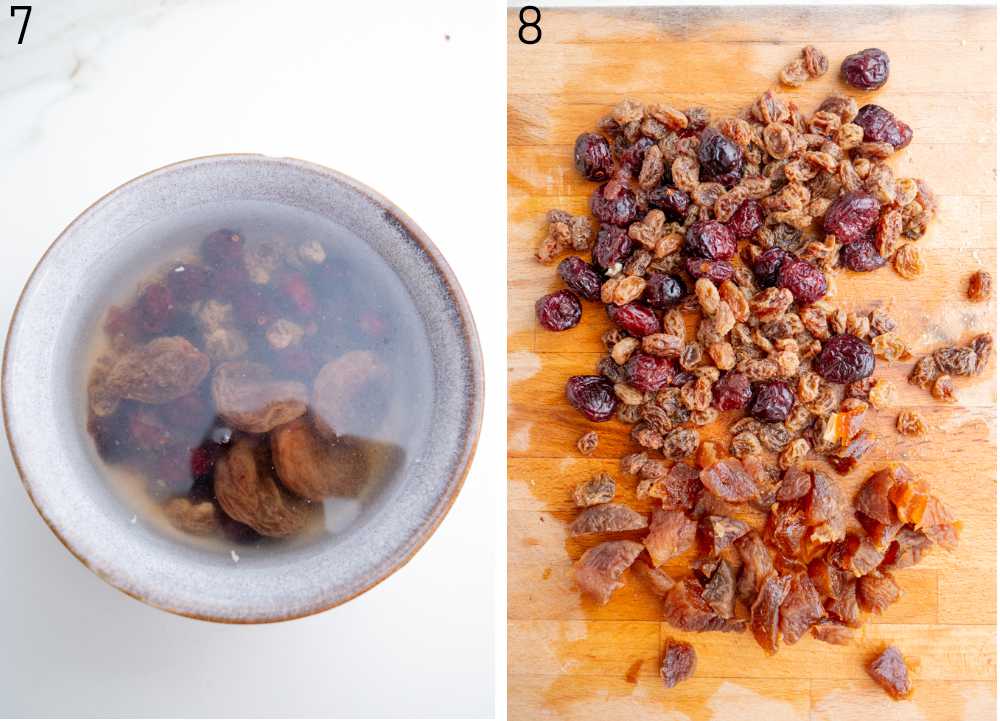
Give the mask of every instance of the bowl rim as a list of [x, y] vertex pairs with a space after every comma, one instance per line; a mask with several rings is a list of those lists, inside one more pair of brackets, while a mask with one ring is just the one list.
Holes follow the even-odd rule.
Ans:
[[[0, 392], [4, 430], [17, 473], [33, 506], [56, 537], [77, 560], [109, 585], [126, 595], [153, 607], [177, 615], [197, 620], [238, 625], [275, 623], [303, 618], [329, 610], [359, 597], [393, 575], [410, 561], [436, 531], [453, 506], [464, 485], [474, 459], [481, 431], [484, 408], [485, 386], [482, 350], [474, 318], [458, 279], [437, 246], [405, 212], [373, 188], [341, 172], [323, 165], [291, 156], [274, 156], [258, 153], [221, 153], [192, 157], [160, 166], [130, 178], [102, 195], [73, 218], [51, 242], [35, 264], [19, 294], [8, 325], [2, 357]], [[282, 164], [316, 173], [360, 193], [394, 219], [422, 249], [440, 277], [460, 320], [472, 376], [471, 391], [466, 401], [469, 423], [465, 426], [464, 440], [449, 483], [449, 492], [437, 500], [426, 521], [411, 538], [409, 547], [395, 557], [390, 556], [384, 567], [363, 580], [356, 591], [327, 603], [323, 601], [297, 612], [287, 613], [259, 613], [250, 618], [213, 615], [154, 601], [124, 587], [102, 570], [97, 568], [63, 536], [38, 501], [32, 489], [33, 482], [25, 471], [11, 428], [9, 396], [12, 333], [20, 315], [23, 301], [50, 253], [78, 223], [100, 205], [134, 183], [177, 168], [208, 161], [251, 161], [256, 160]]]

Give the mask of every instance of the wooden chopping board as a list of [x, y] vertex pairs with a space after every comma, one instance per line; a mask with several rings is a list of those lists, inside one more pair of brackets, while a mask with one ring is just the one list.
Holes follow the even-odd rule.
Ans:
[[[842, 648], [808, 638], [768, 658], [748, 634], [684, 634], [662, 623], [658, 600], [633, 575], [603, 608], [578, 595], [570, 565], [590, 544], [567, 538], [573, 485], [605, 469], [619, 481], [619, 499], [638, 508], [630, 481], [617, 470], [617, 458], [634, 448], [620, 423], [591, 424], [564, 402], [563, 389], [568, 375], [593, 372], [606, 322], [598, 306], [585, 304], [584, 321], [574, 330], [554, 334], [537, 327], [532, 306], [538, 297], [560, 286], [554, 267], [537, 264], [532, 254], [545, 233], [544, 213], [554, 207], [583, 214], [592, 187], [572, 166], [572, 142], [624, 96], [681, 107], [704, 104], [716, 115], [735, 113], [776, 82], [778, 71], [808, 43], [828, 53], [831, 72], [790, 94], [807, 114], [832, 91], [852, 92], [861, 104], [873, 98], [912, 124], [915, 140], [894, 162], [897, 176], [924, 177], [940, 197], [939, 219], [920, 243], [928, 265], [922, 278], [908, 282], [887, 268], [872, 274], [839, 277], [834, 298], [848, 310], [887, 306], [917, 354], [995, 327], [995, 305], [970, 303], [963, 295], [967, 278], [975, 269], [995, 269], [995, 13], [993, 8], [801, 8], [542, 10], [543, 41], [532, 46], [519, 43], [517, 10], [508, 16], [509, 394], [508, 608], [509, 710], [510, 719], [765, 719], [769, 720], [995, 719], [995, 565], [996, 533], [995, 360], [983, 376], [959, 381], [959, 405], [945, 406], [904, 381], [913, 362], [888, 365], [880, 360], [875, 375], [895, 381], [899, 408], [917, 408], [932, 428], [924, 438], [906, 439], [893, 431], [897, 409], [884, 409], [871, 424], [883, 441], [842, 484], [851, 495], [868, 473], [892, 459], [902, 459], [928, 480], [965, 523], [961, 546], [954, 554], [936, 548], [920, 565], [897, 574], [906, 596]], [[867, 677], [863, 665], [886, 642], [895, 643], [913, 661], [914, 697], [894, 703]], [[893, 59], [890, 81], [877, 95], [852, 91], [836, 79], [844, 55], [873, 45], [885, 49]], [[666, 636], [689, 640], [699, 653], [696, 676], [670, 691], [658, 678], [660, 650]], [[591, 428], [599, 431], [600, 447], [590, 459], [576, 452], [575, 440]], [[680, 574], [684, 560], [667, 567]]]

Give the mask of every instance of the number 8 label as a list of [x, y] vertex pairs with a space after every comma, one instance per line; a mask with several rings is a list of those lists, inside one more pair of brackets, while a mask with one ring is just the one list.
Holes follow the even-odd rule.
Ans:
[[[521, 25], [518, 31], [518, 36], [520, 41], [525, 44], [536, 44], [541, 40], [542, 32], [540, 25], [541, 14], [539, 8], [535, 6], [525, 6], [520, 9], [519, 14], [519, 18]], [[527, 11], [533, 11], [534, 15], [534, 19], [529, 22], [526, 18]], [[525, 30], [530, 28], [535, 31], [532, 33], [528, 33], [531, 37], [526, 37]]]

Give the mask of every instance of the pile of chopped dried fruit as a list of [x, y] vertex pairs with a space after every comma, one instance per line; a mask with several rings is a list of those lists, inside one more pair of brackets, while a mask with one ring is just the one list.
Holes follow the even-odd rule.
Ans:
[[[863, 425], [868, 410], [892, 404], [894, 387], [873, 377], [877, 357], [898, 361], [911, 355], [880, 302], [869, 314], [847, 312], [824, 300], [836, 269], [868, 273], [889, 264], [905, 279], [917, 278], [924, 266], [918, 244], [936, 212], [935, 198], [923, 180], [897, 177], [885, 161], [910, 143], [913, 130], [885, 108], [840, 95], [829, 97], [808, 117], [783, 96], [769, 89], [741, 116], [710, 121], [708, 110], [622, 100], [594, 131], [579, 135], [574, 148], [576, 167], [585, 178], [600, 182], [589, 202], [599, 225], [595, 240], [590, 218], [551, 210], [548, 233], [536, 256], [541, 263], [554, 262], [563, 251], [590, 249], [590, 261], [570, 254], [557, 267], [567, 288], [540, 298], [535, 311], [542, 327], [561, 332], [580, 323], [582, 299], [602, 303], [613, 326], [602, 336], [608, 352], [593, 375], [573, 375], [566, 384], [567, 401], [593, 422], [617, 419], [631, 426], [631, 438], [645, 450], [622, 458], [622, 471], [638, 477], [636, 496], [661, 501], [650, 517], [614, 501], [615, 481], [605, 474], [577, 487], [573, 498], [582, 509], [570, 531], [574, 535], [644, 531], [643, 540], [610, 540], [590, 549], [576, 562], [578, 585], [602, 604], [621, 586], [624, 569], [633, 568], [664, 598], [665, 619], [680, 630], [750, 631], [769, 654], [809, 633], [830, 643], [845, 643], [865, 612], [880, 613], [901, 594], [892, 572], [916, 563], [931, 543], [954, 548], [960, 527], [935, 497], [902, 466], [893, 465], [871, 476], [850, 509], [837, 482], [822, 470], [822, 459], [838, 474], [847, 474], [878, 441]], [[968, 348], [941, 349], [914, 371], [920, 385], [982, 370], [991, 352], [992, 337], [981, 334]], [[886, 83], [889, 63], [884, 51], [869, 49], [845, 59], [840, 72], [846, 83], [869, 90]], [[796, 86], [827, 71], [826, 57], [810, 46], [781, 73], [782, 84]], [[693, 650], [669, 644], [662, 675], [671, 686], [694, 669]], [[677, 581], [659, 567], [693, 548], [692, 576]], [[729, 447], [701, 438], [699, 428], [720, 420], [729, 429]], [[767, 516], [761, 528], [752, 528], [745, 504]], [[949, 378], [934, 396], [954, 397]], [[581, 450], [597, 445], [593, 438], [581, 442]]]
[[372, 444], [361, 437], [337, 435], [375, 429], [385, 408], [385, 365], [370, 348], [385, 347], [386, 321], [370, 314], [367, 325], [348, 333], [338, 308], [349, 285], [340, 260], [330, 259], [318, 241], [298, 244], [261, 239], [250, 242], [234, 231], [220, 230], [204, 238], [199, 255], [146, 280], [132, 304], [109, 309], [103, 326], [111, 348], [95, 364], [88, 382], [89, 413], [88, 428], [104, 461], [130, 469], [146, 481], [145, 489], [174, 526], [194, 536], [218, 536], [244, 542], [296, 534], [323, 512], [322, 498], [357, 496], [369, 478]]

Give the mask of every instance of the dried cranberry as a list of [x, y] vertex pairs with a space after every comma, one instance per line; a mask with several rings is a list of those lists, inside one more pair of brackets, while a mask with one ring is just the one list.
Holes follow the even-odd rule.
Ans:
[[745, 375], [735, 372], [728, 372], [713, 385], [713, 396], [716, 407], [722, 411], [745, 409], [752, 397], [752, 392], [749, 380]]
[[757, 382], [753, 387], [753, 396], [749, 411], [754, 418], [763, 422], [783, 422], [788, 416], [795, 401], [795, 396], [785, 381], [779, 380]]
[[857, 53], [849, 55], [843, 60], [841, 67], [841, 76], [846, 83], [863, 90], [874, 90], [884, 85], [888, 78], [890, 61], [888, 55], [879, 48], [870, 48]]
[[735, 255], [737, 248], [736, 238], [730, 228], [714, 219], [705, 221], [697, 221], [690, 226], [685, 236], [685, 250], [690, 256], [703, 258], [709, 260], [729, 260]]
[[220, 268], [242, 262], [243, 248], [243, 239], [235, 230], [222, 229], [214, 232], [205, 238], [202, 247], [202, 255], [206, 263]]
[[535, 305], [536, 316], [543, 327], [552, 331], [562, 331], [575, 327], [580, 321], [582, 313], [581, 305], [575, 294], [568, 290], [561, 290], [547, 295], [540, 298]]
[[623, 186], [619, 187], [618, 191], [611, 200], [607, 199], [604, 194], [606, 183], [597, 187], [591, 197], [590, 205], [593, 215], [602, 223], [619, 226], [626, 226], [636, 219], [637, 213], [637, 203], [634, 193], [627, 187]]
[[576, 167], [581, 174], [589, 180], [599, 181], [608, 180], [612, 172], [613, 162], [610, 145], [604, 137], [595, 133], [584, 133], [577, 137], [574, 149], [574, 160]]
[[746, 199], [736, 209], [727, 224], [736, 237], [742, 239], [750, 239], [764, 223], [765, 214], [761, 205], [755, 199]]
[[825, 342], [813, 362], [813, 370], [824, 379], [832, 383], [845, 384], [864, 379], [872, 374], [875, 364], [874, 352], [868, 343], [851, 334], [835, 335]]
[[790, 290], [795, 301], [801, 305], [807, 305], [815, 302], [823, 297], [827, 291], [827, 283], [824, 273], [810, 262], [790, 256], [782, 264], [778, 274], [777, 286]]
[[676, 371], [675, 362], [669, 358], [653, 356], [639, 352], [633, 354], [626, 363], [625, 368], [627, 378], [630, 384], [639, 390], [644, 392], [655, 391], [669, 384]]
[[568, 288], [587, 300], [599, 300], [602, 282], [600, 277], [593, 267], [577, 256], [568, 256], [561, 261], [558, 266], [558, 273]]
[[719, 182], [729, 187], [735, 184], [739, 179], [743, 164], [743, 153], [740, 147], [728, 137], [713, 129], [707, 129], [702, 134], [698, 150], [698, 158], [700, 165], [702, 181], [710, 181]]
[[775, 246], [761, 253], [753, 262], [752, 270], [758, 284], [763, 288], [772, 287], [777, 284], [779, 271], [786, 259], [790, 257], [787, 251], [779, 247]]
[[571, 405], [592, 421], [599, 422], [607, 421], [613, 417], [618, 404], [618, 400], [614, 392], [613, 384], [602, 376], [571, 376], [568, 380], [566, 386], [566, 396]]
[[913, 132], [910, 126], [897, 118], [888, 110], [876, 104], [868, 104], [861, 107], [853, 121], [853, 123], [863, 128], [864, 132], [863, 138], [865, 142], [886, 142], [890, 144], [897, 150], [906, 147], [912, 139]]
[[659, 310], [664, 310], [679, 304], [687, 294], [687, 289], [683, 280], [679, 276], [655, 271], [649, 274], [643, 297], [647, 304]]
[[631, 335], [640, 338], [660, 331], [660, 321], [652, 309], [647, 306], [633, 302], [621, 306], [613, 305], [607, 305], [607, 312], [611, 321]]
[[138, 300], [137, 305], [140, 326], [144, 332], [151, 334], [161, 334], [169, 327], [176, 316], [176, 310], [173, 295], [168, 287], [162, 283], [155, 283], [145, 287]]
[[627, 147], [621, 154], [620, 161], [622, 166], [627, 166], [633, 175], [639, 171], [643, 163], [646, 152], [655, 142], [649, 138], [643, 136]]
[[859, 191], [842, 194], [834, 200], [829, 207], [824, 218], [824, 230], [837, 236], [838, 241], [844, 244], [862, 239], [878, 220], [881, 205], [873, 195]]
[[651, 190], [647, 195], [647, 201], [650, 206], [662, 210], [668, 222], [680, 222], [684, 220], [690, 203], [690, 199], [687, 193], [682, 190], [666, 186]]
[[204, 266], [189, 264], [180, 264], [171, 269], [166, 278], [167, 285], [173, 295], [176, 302], [181, 303], [189, 303], [207, 298], [212, 281], [212, 273]]
[[685, 265], [688, 272], [695, 279], [703, 277], [708, 277], [714, 284], [719, 285], [732, 277], [734, 273], [734, 269], [732, 265], [729, 261], [711, 261], [698, 258], [688, 258]]
[[613, 225], [601, 224], [592, 252], [593, 262], [602, 269], [607, 269], [626, 258], [633, 248], [633, 243], [625, 229]]
[[854, 272], [867, 272], [872, 271], [885, 265], [887, 261], [877, 251], [873, 243], [868, 240], [861, 240], [843, 245], [841, 251], [841, 264]]

